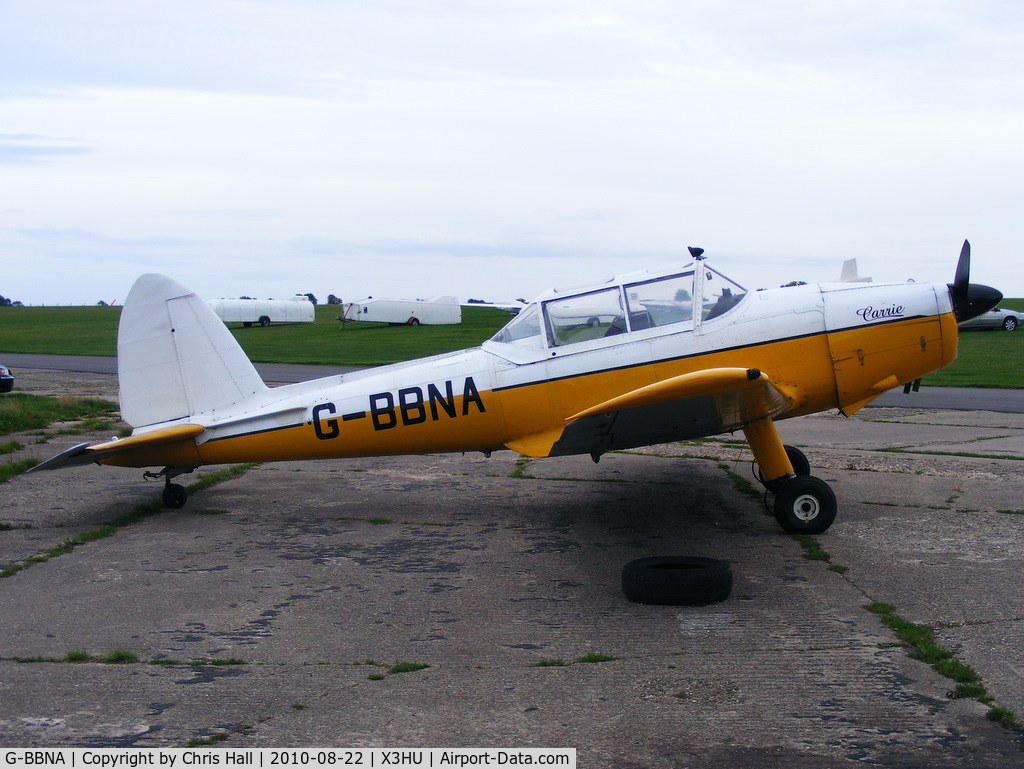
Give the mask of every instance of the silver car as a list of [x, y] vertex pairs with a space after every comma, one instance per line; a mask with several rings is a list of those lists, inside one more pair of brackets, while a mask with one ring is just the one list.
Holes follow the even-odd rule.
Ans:
[[1009, 309], [995, 308], [961, 324], [959, 328], [968, 330], [1001, 329], [1008, 331], [1013, 331], [1024, 322], [1024, 313]]

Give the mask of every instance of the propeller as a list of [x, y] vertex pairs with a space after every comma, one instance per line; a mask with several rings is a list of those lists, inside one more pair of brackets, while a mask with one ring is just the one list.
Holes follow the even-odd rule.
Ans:
[[953, 283], [948, 285], [952, 300], [955, 318], [960, 323], [980, 315], [995, 307], [1002, 298], [1002, 293], [991, 287], [979, 284], [973, 284], [969, 282], [970, 272], [970, 243], [965, 239], [959, 258]]

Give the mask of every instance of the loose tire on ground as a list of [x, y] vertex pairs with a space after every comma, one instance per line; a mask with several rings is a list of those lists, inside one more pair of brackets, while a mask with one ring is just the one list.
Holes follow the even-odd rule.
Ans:
[[628, 599], [637, 603], [678, 606], [699, 606], [722, 601], [730, 595], [733, 583], [730, 563], [710, 558], [679, 556], [662, 556], [639, 559], [629, 562], [623, 567], [621, 577], [622, 589]]

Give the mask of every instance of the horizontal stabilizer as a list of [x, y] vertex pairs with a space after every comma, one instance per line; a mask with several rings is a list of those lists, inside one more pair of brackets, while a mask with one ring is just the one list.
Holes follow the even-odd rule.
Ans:
[[78, 444], [31, 468], [28, 472], [47, 470], [97, 463], [119, 454], [183, 441], [201, 434], [205, 429], [200, 425], [185, 424], [161, 429], [142, 434], [91, 445], [86, 443]]
[[80, 443], [34, 466], [25, 472], [30, 473], [45, 470], [49, 470], [88, 464], [96, 461], [88, 452], [89, 443]]

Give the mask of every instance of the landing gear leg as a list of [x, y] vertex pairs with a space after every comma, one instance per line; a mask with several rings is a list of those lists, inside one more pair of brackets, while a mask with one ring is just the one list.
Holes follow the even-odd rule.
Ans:
[[176, 483], [172, 483], [172, 479], [179, 475], [190, 473], [195, 469], [191, 467], [166, 467], [158, 473], [145, 472], [144, 477], [148, 479], [164, 478], [165, 484], [162, 493], [162, 500], [165, 507], [176, 509], [182, 508], [187, 503], [188, 495], [185, 487]]
[[827, 483], [820, 479], [809, 475], [809, 465], [802, 453], [797, 449], [783, 445], [771, 419], [765, 418], [751, 423], [744, 427], [744, 432], [759, 469], [759, 477], [768, 491], [775, 494], [774, 514], [781, 527], [789, 533], [802, 534], [819, 534], [827, 530], [835, 519], [837, 508], [835, 495]]
[[[805, 454], [799, 449], [790, 445], [784, 445], [783, 448], [793, 468], [794, 473], [797, 477], [810, 475], [810, 464]], [[776, 493], [784, 483], [787, 478], [777, 479], [774, 481], [766, 481], [755, 461], [755, 468], [754, 472], [757, 479], [764, 485], [766, 489], [772, 493]]]

